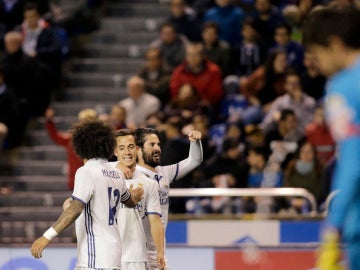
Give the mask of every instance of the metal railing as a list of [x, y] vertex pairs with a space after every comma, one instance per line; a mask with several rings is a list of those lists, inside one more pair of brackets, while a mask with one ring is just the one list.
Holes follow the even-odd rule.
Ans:
[[304, 188], [183, 188], [172, 188], [169, 192], [169, 196], [174, 197], [197, 197], [218, 196], [241, 197], [302, 197], [308, 200], [310, 204], [311, 210], [310, 215], [317, 215], [317, 204], [315, 199], [313, 195]]
[[327, 216], [329, 209], [330, 205], [332, 201], [339, 191], [337, 190], [335, 190], [331, 192], [327, 197], [324, 204], [325, 205], [325, 209], [323, 215], [326, 216]]

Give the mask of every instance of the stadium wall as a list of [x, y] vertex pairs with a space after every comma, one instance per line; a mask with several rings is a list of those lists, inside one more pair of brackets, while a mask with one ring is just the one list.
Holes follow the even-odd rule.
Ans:
[[[167, 252], [170, 268], [174, 270], [192, 269], [201, 270], [233, 270], [237, 269], [248, 270], [259, 270], [263, 269], [272, 270], [304, 270], [314, 269], [315, 259], [315, 250], [317, 245], [320, 225], [320, 221], [249, 221], [227, 220], [192, 220], [188, 221], [170, 221], [167, 232], [167, 239], [168, 243]], [[75, 246], [61, 247], [51, 246], [45, 251], [41, 260], [36, 260], [31, 257], [29, 246], [23, 247], [0, 247], [0, 270], [73, 270], [76, 260], [76, 250]]]

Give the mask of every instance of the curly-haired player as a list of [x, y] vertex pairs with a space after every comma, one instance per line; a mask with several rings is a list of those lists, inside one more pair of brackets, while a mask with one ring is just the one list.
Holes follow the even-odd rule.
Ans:
[[77, 170], [75, 178], [75, 185], [70, 205], [63, 212], [53, 226], [48, 229], [43, 235], [34, 242], [31, 248], [32, 255], [36, 258], [42, 257], [42, 252], [54, 237], [60, 233], [76, 220], [76, 227], [78, 258], [77, 259], [76, 269], [120, 269], [121, 265], [121, 241], [117, 226], [117, 214], [121, 202], [130, 207], [134, 207], [143, 195], [143, 188], [132, 189], [132, 187], [128, 190], [124, 181], [119, 175], [119, 172], [110, 165], [107, 160], [114, 152], [116, 144], [115, 137], [112, 129], [99, 121], [84, 121], [75, 125], [72, 130], [72, 141], [75, 151], [84, 161], [84, 165]]

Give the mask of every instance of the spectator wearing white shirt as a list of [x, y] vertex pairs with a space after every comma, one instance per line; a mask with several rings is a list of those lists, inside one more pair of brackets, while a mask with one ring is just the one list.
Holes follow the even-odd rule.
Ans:
[[153, 113], [157, 112], [160, 108], [161, 104], [158, 98], [150, 94], [146, 93], [145, 88], [145, 81], [141, 78], [137, 76], [133, 76], [127, 80], [127, 89], [128, 97], [120, 101], [119, 105], [125, 108], [126, 112], [126, 127], [131, 128], [143, 127], [145, 123], [147, 117]]

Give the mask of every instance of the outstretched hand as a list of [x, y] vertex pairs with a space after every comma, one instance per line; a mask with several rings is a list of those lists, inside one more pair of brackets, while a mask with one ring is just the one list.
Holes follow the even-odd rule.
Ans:
[[49, 240], [43, 236], [42, 236], [33, 242], [31, 249], [31, 252], [32, 256], [36, 258], [40, 258], [42, 257], [42, 253], [45, 248], [50, 242], [50, 240]]
[[188, 137], [191, 142], [196, 142], [194, 141], [200, 140], [202, 139], [202, 135], [201, 132], [194, 130], [192, 131], [190, 131], [188, 135]]

